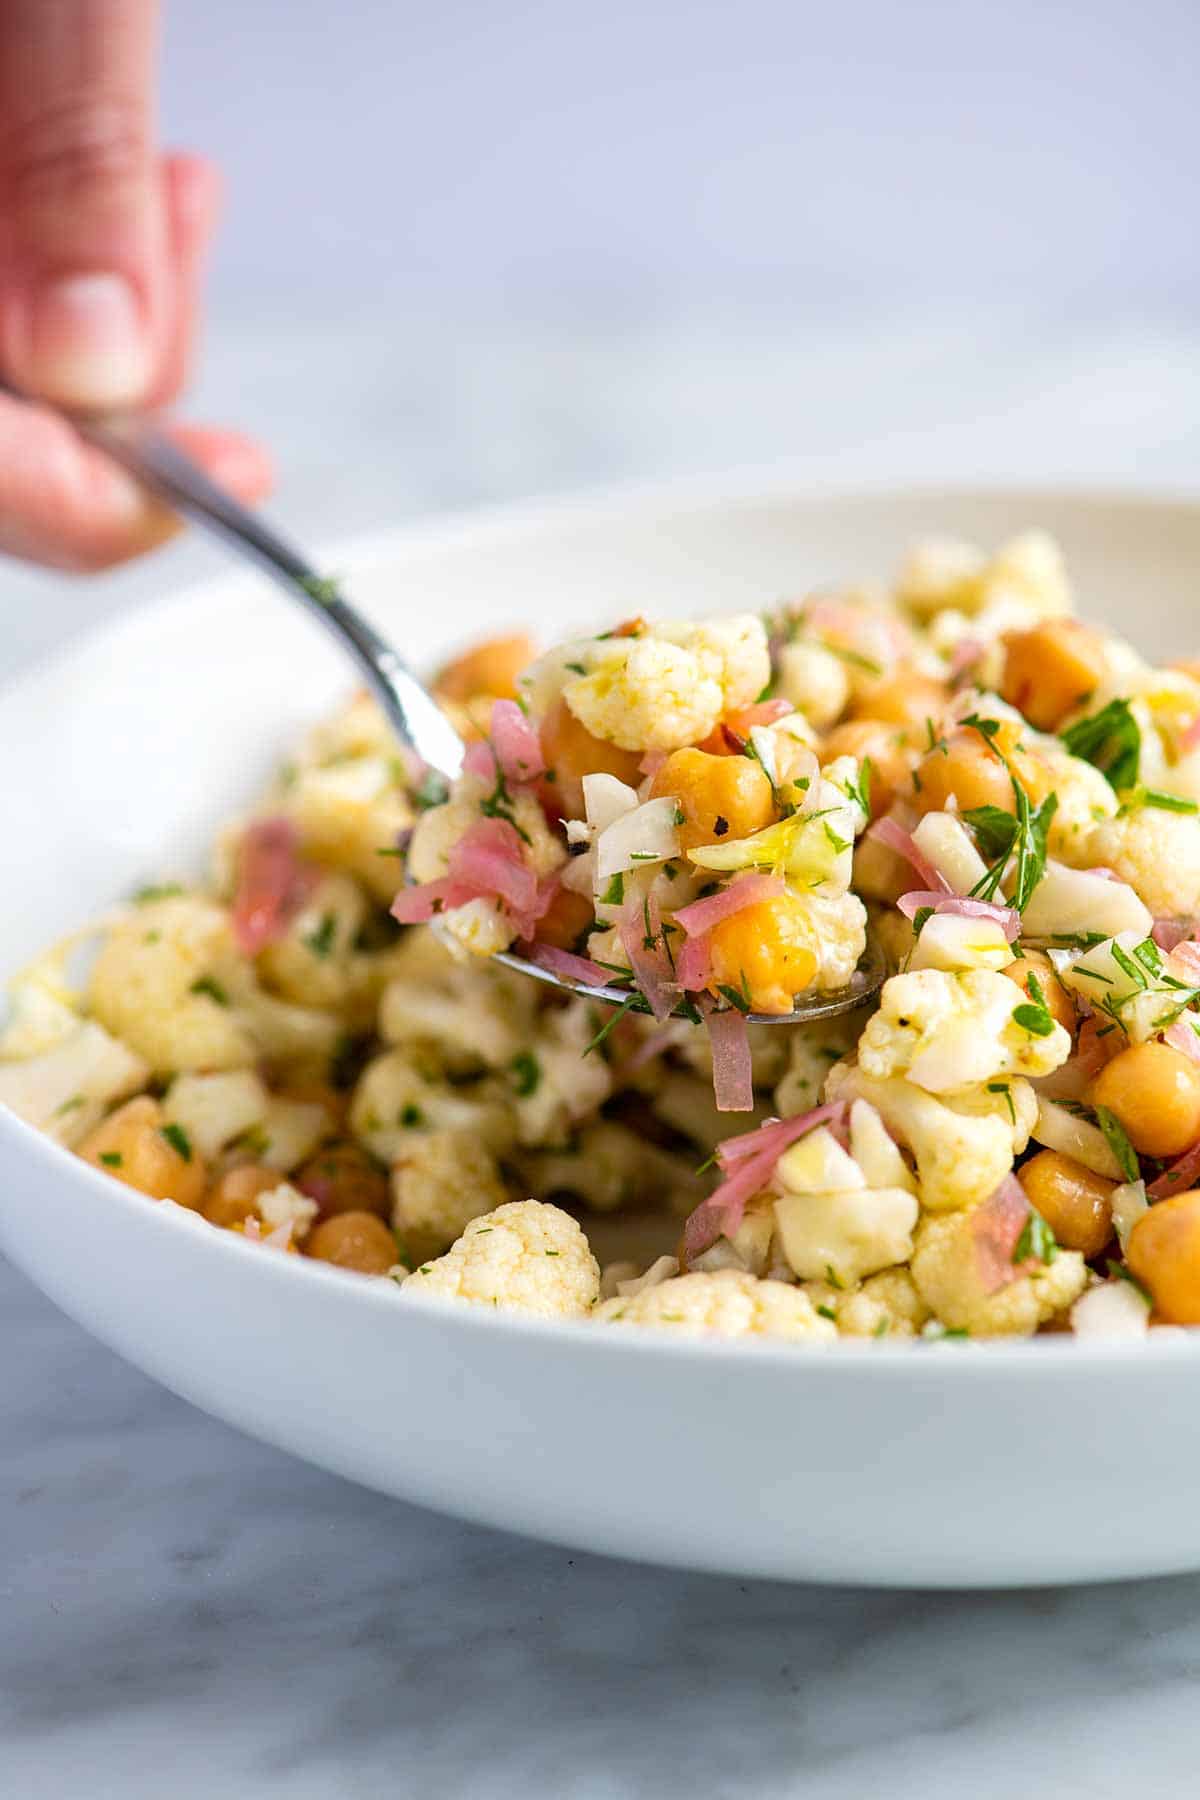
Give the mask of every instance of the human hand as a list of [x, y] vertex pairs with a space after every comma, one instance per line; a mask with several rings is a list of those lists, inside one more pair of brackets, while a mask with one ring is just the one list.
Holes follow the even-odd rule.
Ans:
[[[18, 389], [71, 409], [101, 411], [165, 405], [176, 397], [186, 377], [196, 333], [202, 272], [219, 205], [219, 180], [212, 164], [198, 155], [160, 155], [155, 142], [156, 0], [4, 0], [0, 7], [0, 370]], [[172, 516], [59, 418], [37, 406], [0, 395], [0, 550], [65, 569], [98, 569], [124, 560], [164, 540], [176, 527]], [[247, 501], [261, 497], [270, 483], [269, 462], [257, 444], [233, 432], [179, 427], [176, 433], [212, 476]]]

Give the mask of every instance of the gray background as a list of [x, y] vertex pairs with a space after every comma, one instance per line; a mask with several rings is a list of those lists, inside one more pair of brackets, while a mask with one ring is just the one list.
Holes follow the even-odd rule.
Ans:
[[[169, 10], [164, 105], [168, 135], [225, 161], [231, 196], [195, 413], [261, 430], [280, 461], [277, 514], [317, 542], [428, 510], [600, 481], [788, 459], [802, 479], [1133, 479], [1193, 487], [1200, 478], [1200, 236], [1195, 229], [1197, 7], [1183, 0], [1137, 4], [692, 4], [308, 4], [306, 0], [184, 0]], [[978, 1598], [826, 1592], [623, 1568], [457, 1526], [353, 1489], [205, 1420], [91, 1343], [11, 1271], [0, 1272], [0, 1791], [59, 1800], [272, 1796], [782, 1795], [831, 1800], [968, 1791], [978, 1800], [1184, 1794], [1195, 1780], [1200, 1581]], [[11, 670], [115, 609], [220, 563], [216, 552], [186, 541], [138, 569], [82, 583], [3, 568], [0, 669]]]

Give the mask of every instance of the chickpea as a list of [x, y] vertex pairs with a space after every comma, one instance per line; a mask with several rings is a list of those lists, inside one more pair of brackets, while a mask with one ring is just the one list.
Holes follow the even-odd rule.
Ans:
[[926, 720], [938, 721], [948, 701], [947, 689], [943, 683], [902, 667], [866, 687], [855, 700], [851, 710], [851, 719], [857, 721], [879, 721], [893, 725], [918, 729], [923, 735]]
[[1048, 956], [1041, 951], [1029, 949], [1004, 967], [1001, 972], [1012, 981], [1032, 1000], [1029, 975], [1035, 975], [1050, 1012], [1056, 1022], [1074, 1036], [1076, 1025], [1076, 1013], [1073, 1001], [1061, 982]]
[[1105, 669], [1103, 646], [1097, 634], [1073, 619], [1057, 618], [1043, 621], [1031, 629], [1008, 634], [1005, 640], [1005, 662], [999, 690], [1005, 700], [1018, 709], [1037, 730], [1054, 731], [1065, 717], [1083, 703], [1096, 688]]
[[1011, 779], [1002, 756], [1007, 759], [1034, 804], [1039, 803], [1048, 789], [1047, 774], [1023, 742], [1019, 725], [1004, 719], [991, 742], [971, 726], [955, 730], [923, 756], [915, 775], [913, 802], [921, 812], [946, 809], [953, 798], [962, 811], [990, 805], [1012, 813], [1015, 808]]
[[819, 751], [822, 766], [841, 756], [853, 756], [860, 764], [869, 759], [871, 766], [870, 792], [869, 797], [872, 817], [877, 817], [888, 810], [899, 792], [908, 793], [911, 789], [912, 752], [906, 732], [878, 720], [857, 719], [836, 725], [825, 738]]
[[244, 1163], [226, 1171], [215, 1184], [201, 1207], [204, 1217], [215, 1225], [228, 1229], [244, 1224], [246, 1220], [257, 1215], [257, 1203], [260, 1196], [279, 1187], [286, 1177], [278, 1170], [273, 1170], [256, 1163]]
[[164, 1135], [163, 1113], [157, 1101], [145, 1095], [127, 1102], [95, 1128], [77, 1148], [81, 1158], [135, 1189], [155, 1199], [170, 1199], [193, 1210], [200, 1206], [207, 1181], [206, 1164], [177, 1128], [171, 1137]]
[[550, 710], [540, 725], [540, 735], [548, 773], [544, 785], [547, 799], [567, 817], [583, 817], [582, 777], [593, 773], [609, 773], [636, 789], [642, 778], [640, 769], [641, 753], [622, 749], [593, 736], [560, 698]]
[[715, 756], [690, 747], [671, 753], [656, 774], [651, 785], [651, 797], [675, 797], [686, 816], [679, 828], [679, 840], [684, 851], [725, 839], [741, 839], [775, 822], [776, 812], [771, 784], [760, 763], [745, 756]]
[[1115, 1115], [1138, 1153], [1160, 1159], [1177, 1156], [1200, 1138], [1200, 1066], [1167, 1044], [1152, 1041], [1122, 1049], [1093, 1079], [1088, 1096], [1093, 1105], [1105, 1107]]
[[1151, 1294], [1156, 1314], [1165, 1322], [1181, 1325], [1200, 1325], [1200, 1190], [1189, 1190], [1156, 1203], [1134, 1225], [1127, 1244], [1126, 1260], [1130, 1270]]
[[718, 923], [712, 930], [710, 942], [714, 983], [748, 992], [751, 1011], [787, 1014], [792, 1010], [794, 997], [810, 985], [818, 967], [812, 947], [812, 927], [803, 900], [788, 891], [745, 908]]
[[374, 1213], [359, 1211], [339, 1213], [318, 1223], [305, 1241], [304, 1252], [311, 1257], [366, 1274], [383, 1275], [397, 1263], [399, 1254], [396, 1241], [389, 1229]]
[[538, 942], [568, 950], [573, 949], [582, 933], [593, 923], [594, 915], [592, 904], [586, 897], [561, 886], [556, 893], [548, 910], [538, 922], [535, 936]]
[[440, 697], [462, 704], [480, 695], [510, 699], [515, 697], [517, 678], [536, 656], [536, 646], [528, 636], [520, 634], [489, 639], [474, 646], [443, 667], [435, 679], [435, 690]]
[[348, 1139], [329, 1143], [312, 1155], [291, 1177], [292, 1185], [318, 1205], [317, 1221], [348, 1213], [369, 1213], [386, 1220], [390, 1212], [390, 1196], [388, 1178], [363, 1148]]
[[1063, 1154], [1049, 1149], [1041, 1151], [1021, 1167], [1019, 1178], [1031, 1204], [1046, 1221], [1059, 1245], [1081, 1252], [1085, 1257], [1097, 1257], [1113, 1236], [1111, 1196], [1117, 1184], [1103, 1178]]

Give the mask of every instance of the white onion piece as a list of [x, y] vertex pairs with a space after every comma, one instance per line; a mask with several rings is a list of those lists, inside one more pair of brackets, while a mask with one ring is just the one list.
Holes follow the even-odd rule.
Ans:
[[636, 791], [611, 774], [597, 773], [583, 777], [582, 785], [587, 823], [595, 835], [601, 833], [621, 817], [638, 807], [638, 797]]
[[1070, 1324], [1075, 1335], [1100, 1339], [1132, 1339], [1146, 1336], [1149, 1328], [1150, 1309], [1141, 1291], [1128, 1280], [1116, 1279], [1098, 1285], [1085, 1292], [1073, 1305], [1070, 1312]]
[[678, 802], [670, 796], [649, 801], [619, 816], [601, 832], [596, 841], [597, 884], [606, 883], [613, 875], [677, 856], [679, 852], [677, 819]]
[[1139, 1179], [1135, 1182], [1127, 1182], [1118, 1187], [1111, 1196], [1113, 1224], [1123, 1253], [1126, 1249], [1131, 1232], [1138, 1221], [1150, 1209], [1145, 1182]]
[[1039, 1094], [1037, 1121], [1031, 1135], [1040, 1144], [1071, 1158], [1105, 1179], [1121, 1180], [1121, 1167], [1098, 1126]]
[[931, 811], [924, 816], [911, 832], [912, 839], [921, 853], [949, 884], [954, 893], [960, 896], [969, 895], [983, 880], [987, 872], [986, 866], [962, 822], [946, 811]]
[[1026, 937], [1045, 938], [1084, 931], [1098, 932], [1109, 938], [1130, 930], [1140, 939], [1150, 935], [1154, 918], [1132, 888], [1093, 871], [1077, 870], [1049, 860], [1044, 873], [1024, 911], [1023, 928]]

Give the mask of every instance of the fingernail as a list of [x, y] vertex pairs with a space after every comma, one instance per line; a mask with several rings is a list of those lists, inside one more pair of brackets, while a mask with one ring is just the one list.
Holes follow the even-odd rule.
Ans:
[[141, 309], [131, 285], [122, 277], [108, 272], [62, 278], [46, 285], [33, 297], [19, 376], [35, 393], [63, 404], [94, 409], [114, 409], [137, 404], [148, 389], [152, 374], [151, 357]]

